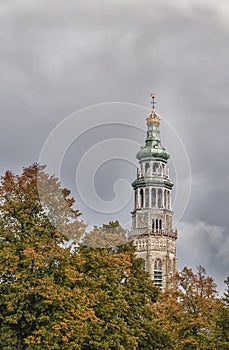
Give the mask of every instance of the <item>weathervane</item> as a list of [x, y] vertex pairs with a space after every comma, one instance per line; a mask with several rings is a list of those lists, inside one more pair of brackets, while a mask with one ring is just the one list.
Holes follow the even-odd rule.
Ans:
[[155, 105], [156, 103], [155, 98], [155, 94], [151, 94], [152, 99], [151, 103], [153, 108], [154, 111], [155, 109]]

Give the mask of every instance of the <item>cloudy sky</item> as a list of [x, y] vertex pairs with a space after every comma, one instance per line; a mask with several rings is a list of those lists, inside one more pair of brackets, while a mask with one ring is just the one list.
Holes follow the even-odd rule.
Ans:
[[[209, 274], [213, 275], [221, 289], [225, 278], [229, 273], [228, 239], [229, 219], [229, 159], [228, 155], [229, 101], [229, 5], [227, 0], [212, 1], [184, 0], [171, 1], [167, 0], [109, 0], [86, 1], [66, 0], [2, 0], [0, 6], [0, 90], [1, 126], [0, 130], [1, 156], [1, 174], [8, 168], [19, 173], [23, 167], [39, 160], [41, 150], [50, 133], [60, 123], [61, 133], [56, 141], [57, 146], [66, 138], [69, 143], [61, 164], [61, 180], [64, 186], [70, 187], [76, 199], [76, 206], [81, 209], [85, 221], [92, 225], [106, 221], [109, 214], [111, 219], [118, 218], [124, 225], [130, 218], [130, 211], [133, 207], [130, 186], [135, 176], [134, 158], [140, 144], [144, 143], [145, 118], [150, 107], [149, 93], [157, 93], [157, 111], [162, 117], [162, 138], [171, 155], [171, 171], [179, 198], [174, 203], [174, 213], [179, 212], [177, 226], [179, 230], [178, 251], [179, 268], [186, 265], [194, 268], [200, 264], [206, 267]], [[122, 211], [103, 215], [89, 203], [85, 203], [75, 180], [78, 167], [82, 159], [80, 173], [81, 189], [91, 188], [87, 182], [92, 181], [101, 202], [101, 208], [115, 196], [117, 181], [122, 179], [118, 193], [123, 196], [124, 203]], [[86, 107], [91, 108], [78, 113], [70, 126], [65, 127], [63, 120], [72, 113]], [[186, 204], [190, 180], [192, 184], [188, 206]], [[181, 206], [186, 210], [182, 217]], [[119, 104], [106, 104], [109, 102], [119, 102]], [[89, 107], [101, 103], [105, 105]], [[66, 137], [70, 132], [72, 139]], [[121, 139], [118, 147], [117, 138]], [[104, 121], [107, 117], [108, 126]]]

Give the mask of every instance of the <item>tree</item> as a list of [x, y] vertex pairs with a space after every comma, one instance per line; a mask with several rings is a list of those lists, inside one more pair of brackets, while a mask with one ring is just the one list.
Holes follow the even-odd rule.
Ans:
[[[72, 264], [71, 247], [66, 248], [65, 244], [69, 241], [69, 236], [77, 241], [84, 230], [84, 225], [78, 220], [79, 212], [72, 208], [74, 200], [69, 197], [70, 191], [61, 188], [59, 183], [55, 177], [50, 177], [44, 172], [44, 168], [36, 164], [24, 169], [22, 175], [15, 175], [8, 171], [1, 179], [0, 192], [0, 293], [1, 297], [0, 320], [0, 348], [4, 350], [20, 349], [80, 349], [80, 343], [87, 332], [88, 320], [92, 323], [96, 321], [93, 310], [89, 305], [87, 298], [87, 288], [79, 289], [78, 284], [83, 277], [76, 265]], [[48, 208], [42, 207], [37, 187], [38, 178], [44, 180], [50, 191], [50, 203], [56, 207], [53, 211], [53, 216], [59, 223], [63, 222], [64, 235], [51, 224], [47, 215]], [[65, 211], [59, 204], [60, 194], [65, 202]], [[77, 256], [79, 265], [81, 264], [80, 256]], [[58, 191], [51, 191], [58, 188]]]
[[84, 246], [86, 246], [96, 248], [105, 248], [116, 247], [124, 244], [127, 243], [129, 232], [121, 227], [118, 221], [111, 221], [107, 224], [103, 224], [102, 227], [94, 226], [93, 230], [87, 233], [84, 238], [83, 241]]
[[[149, 306], [156, 301], [159, 292], [155, 287], [148, 274], [142, 268], [142, 260], [136, 258], [134, 246], [130, 244], [109, 248], [99, 249], [76, 245], [80, 240], [85, 230], [85, 226], [78, 218], [80, 213], [73, 209], [74, 200], [69, 197], [70, 191], [61, 187], [57, 179], [46, 174], [43, 167], [36, 164], [24, 169], [22, 175], [15, 175], [9, 171], [1, 178], [0, 193], [0, 293], [1, 297], [0, 318], [0, 348], [4, 350], [13, 350], [98, 349], [149, 349], [159, 342], [158, 334], [152, 327], [152, 316]], [[120, 227], [119, 222], [112, 222], [96, 229], [117, 237], [126, 237], [126, 231]]]
[[226, 291], [224, 293], [223, 300], [229, 309], [229, 277], [227, 277], [227, 278], [224, 282], [226, 285]]
[[214, 327], [214, 313], [217, 303], [217, 297], [216, 286], [212, 278], [207, 276], [204, 268], [199, 266], [196, 274], [190, 269], [186, 267], [179, 273], [177, 273], [172, 283], [172, 287], [162, 295], [159, 303], [152, 307], [156, 317], [155, 322], [160, 325], [170, 338], [170, 345], [167, 349], [216, 349], [214, 343], [212, 335]]
[[218, 300], [217, 306], [215, 309], [214, 314], [215, 326], [213, 331], [213, 335], [214, 343], [217, 349], [221, 350], [228, 350], [229, 348], [229, 276], [225, 282], [226, 286], [226, 290], [222, 298]]
[[90, 293], [94, 295], [91, 305], [93, 308], [98, 321], [92, 325], [85, 344], [82, 348], [86, 350], [103, 349], [155, 349], [158, 344], [165, 342], [161, 337], [161, 333], [153, 327], [152, 321], [153, 317], [150, 307], [157, 299], [159, 291], [155, 286], [149, 275], [142, 267], [142, 260], [136, 258], [134, 245], [130, 243], [115, 248], [105, 249], [97, 249], [89, 247], [80, 247], [80, 254], [84, 261], [82, 268], [85, 277], [83, 283], [88, 286]]
[[224, 350], [229, 349], [229, 278], [225, 281], [227, 288], [222, 299], [217, 297], [216, 287], [212, 278], [207, 276], [204, 268], [199, 267], [196, 273], [186, 267], [171, 280], [171, 288], [162, 294], [155, 286], [149, 275], [143, 268], [142, 259], [136, 258], [134, 242], [125, 243], [131, 236], [115, 221], [96, 228], [85, 235], [85, 224], [79, 220], [80, 211], [73, 209], [74, 199], [70, 197], [70, 191], [62, 188], [56, 178], [45, 173], [44, 168], [36, 164], [24, 169], [21, 175], [15, 175], [8, 171], [1, 179], [0, 190], [0, 350], [72, 350], [119, 349], [146, 350], [175, 349]]

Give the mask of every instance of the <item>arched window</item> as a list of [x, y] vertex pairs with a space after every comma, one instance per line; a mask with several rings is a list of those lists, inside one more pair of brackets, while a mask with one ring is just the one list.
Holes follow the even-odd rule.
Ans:
[[158, 219], [156, 219], [156, 230], [158, 230]]
[[145, 176], [148, 177], [150, 176], [150, 165], [151, 164], [147, 163], [145, 165]]
[[155, 223], [153, 218], [152, 223], [152, 228], [154, 231], [155, 227]]
[[153, 165], [153, 172], [154, 174], [158, 174], [159, 170], [159, 164], [156, 162], [154, 162]]
[[145, 207], [149, 207], [149, 190], [147, 187], [145, 190]]
[[161, 177], [162, 175], [162, 166], [159, 162], [158, 171], [158, 173]]
[[165, 176], [165, 164], [162, 164], [162, 175]]
[[167, 194], [167, 190], [165, 190], [164, 193], [164, 208], [167, 208], [166, 203]]
[[159, 258], [155, 260], [154, 265], [154, 270], [161, 270], [162, 268], [162, 263], [160, 259]]
[[170, 209], [170, 192], [168, 190], [168, 200], [167, 198], [168, 204], [168, 209]]
[[144, 193], [142, 188], [140, 191], [140, 206], [142, 209], [144, 202]]
[[151, 197], [151, 204], [152, 208], [155, 208], [156, 206], [156, 192], [155, 188], [152, 188]]
[[159, 189], [158, 192], [158, 208], [162, 208], [162, 189]]
[[162, 263], [160, 259], [156, 259], [158, 260], [155, 260], [154, 265], [154, 284], [160, 288], [161, 290], [162, 288]]
[[159, 223], [159, 228], [161, 231], [162, 227], [162, 220], [160, 218]]
[[135, 191], [135, 208], [139, 207], [138, 206], [138, 193], [136, 189]]

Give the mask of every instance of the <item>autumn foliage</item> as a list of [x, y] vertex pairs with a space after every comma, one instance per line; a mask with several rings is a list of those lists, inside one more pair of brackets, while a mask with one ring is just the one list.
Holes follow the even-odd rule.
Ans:
[[[141, 259], [136, 259], [134, 244], [125, 242], [127, 232], [121, 228], [118, 222], [111, 223], [99, 227], [95, 226], [91, 232], [85, 233], [85, 225], [80, 219], [80, 212], [74, 209], [74, 199], [70, 197], [70, 191], [61, 187], [57, 179], [46, 174], [44, 168], [36, 164], [24, 169], [20, 176], [8, 171], [1, 179], [0, 191], [0, 350], [27, 350], [121, 349], [139, 350], [160, 349], [229, 349], [229, 280], [226, 281], [226, 290], [223, 298], [218, 297], [214, 281], [206, 275], [206, 271], [200, 266], [195, 274], [191, 269], [185, 268], [175, 276], [168, 291], [162, 294], [154, 285], [147, 272], [143, 270]], [[46, 187], [48, 205], [41, 204], [37, 183], [38, 177]], [[106, 243], [115, 242], [112, 246]]]

